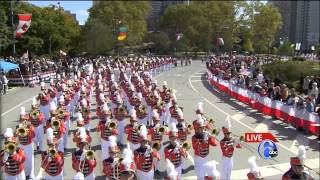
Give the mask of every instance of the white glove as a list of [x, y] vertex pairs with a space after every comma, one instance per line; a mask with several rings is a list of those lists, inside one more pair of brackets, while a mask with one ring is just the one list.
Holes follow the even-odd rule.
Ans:
[[52, 161], [52, 157], [48, 157], [48, 162]]

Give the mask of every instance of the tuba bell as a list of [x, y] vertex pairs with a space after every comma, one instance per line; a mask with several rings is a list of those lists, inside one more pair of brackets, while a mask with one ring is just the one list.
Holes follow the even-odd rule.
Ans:
[[116, 123], [112, 121], [113, 122], [109, 122], [107, 126], [108, 128], [112, 129], [116, 129], [117, 128], [117, 124]]
[[160, 141], [157, 141], [153, 143], [152, 148], [158, 151], [161, 149], [161, 145], [162, 146]]
[[26, 132], [28, 131], [26, 127], [20, 127], [16, 130], [16, 134], [20, 137], [23, 137], [27, 136], [28, 133]]
[[85, 157], [87, 160], [91, 160], [94, 159], [95, 155], [93, 150], [89, 150], [85, 152]]
[[58, 120], [53, 120], [51, 123], [51, 127], [54, 129], [58, 129], [60, 126], [60, 121]]
[[164, 134], [166, 132], [166, 128], [163, 126], [161, 126], [157, 128], [156, 131], [162, 134]]
[[60, 118], [64, 118], [65, 115], [65, 111], [62, 109], [61, 108], [58, 112], [58, 117]]
[[12, 154], [16, 151], [17, 147], [15, 143], [11, 142], [9, 142], [9, 143], [5, 145], [5, 150], [7, 153]]
[[55, 148], [50, 148], [48, 152], [48, 154], [50, 157], [54, 157], [58, 152]]
[[218, 136], [220, 132], [220, 129], [214, 128], [213, 128], [210, 133], [212, 135]]
[[191, 148], [191, 144], [189, 142], [186, 141], [182, 144], [182, 148], [188, 150]]

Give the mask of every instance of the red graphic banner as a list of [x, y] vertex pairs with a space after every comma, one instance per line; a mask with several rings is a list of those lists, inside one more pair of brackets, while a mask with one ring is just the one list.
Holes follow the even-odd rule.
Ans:
[[249, 142], [254, 143], [262, 142], [264, 140], [272, 140], [274, 142], [278, 142], [278, 140], [270, 133], [245, 133], [245, 137], [244, 138], [245, 142]]

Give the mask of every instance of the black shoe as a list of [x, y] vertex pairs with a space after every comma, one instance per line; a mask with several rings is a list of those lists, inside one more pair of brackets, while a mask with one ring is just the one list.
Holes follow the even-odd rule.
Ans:
[[155, 174], [160, 175], [162, 173], [158, 170], [155, 170]]
[[182, 174], [185, 174], [186, 172], [186, 170], [184, 169], [182, 169]]

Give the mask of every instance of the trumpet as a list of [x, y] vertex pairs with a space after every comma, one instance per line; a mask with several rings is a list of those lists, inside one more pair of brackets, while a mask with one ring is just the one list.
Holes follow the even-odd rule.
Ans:
[[95, 155], [93, 150], [89, 150], [85, 152], [85, 159], [90, 160], [94, 159]]
[[61, 109], [58, 111], [58, 117], [63, 118], [64, 118], [65, 114], [65, 110]]
[[164, 134], [166, 130], [167, 129], [163, 126], [160, 126], [156, 128], [156, 131], [162, 134]]
[[208, 120], [208, 124], [209, 123], [213, 125], [215, 124], [215, 122], [213, 118], [209, 118]]
[[53, 120], [51, 123], [52, 128], [57, 129], [60, 127], [60, 121], [58, 120]]
[[117, 128], [117, 124], [116, 123], [112, 121], [113, 122], [109, 122], [107, 125], [108, 128], [112, 129], [116, 129]]
[[28, 132], [27, 134], [28, 130], [26, 127], [20, 127], [16, 130], [16, 134], [20, 137], [24, 137], [27, 136]]
[[50, 148], [48, 152], [48, 154], [50, 157], [54, 157], [58, 152], [56, 149], [52, 148]]
[[17, 147], [15, 143], [11, 142], [5, 145], [5, 151], [10, 154], [12, 154], [16, 151]]
[[142, 106], [140, 109], [141, 112], [146, 113], [147, 113], [147, 107], [146, 106]]
[[214, 128], [213, 128], [210, 133], [212, 134], [210, 135], [213, 135], [218, 136], [220, 132], [220, 129]]
[[158, 151], [161, 149], [161, 145], [162, 146], [160, 141], [157, 141], [153, 143], [152, 148]]
[[118, 111], [119, 111], [120, 114], [124, 114], [126, 111], [126, 109], [122, 106], [121, 106]]
[[186, 150], [189, 150], [191, 148], [191, 144], [189, 142], [185, 141], [182, 145], [181, 147]]
[[39, 113], [36, 109], [35, 112], [34, 110], [31, 114], [31, 118], [33, 119], [36, 119]]
[[89, 109], [88, 108], [84, 108], [83, 111], [83, 113], [88, 114], [89, 113]]
[[192, 129], [192, 125], [190, 124], [188, 124], [187, 127], [187, 129], [191, 130]]

